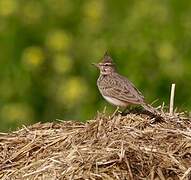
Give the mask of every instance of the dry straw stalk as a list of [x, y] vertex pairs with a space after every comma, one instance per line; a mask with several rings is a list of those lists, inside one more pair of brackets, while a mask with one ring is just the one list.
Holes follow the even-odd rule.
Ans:
[[129, 114], [125, 116], [117, 115], [109, 117], [104, 113], [98, 113], [96, 118], [85, 123], [70, 121], [55, 123], [36, 124], [11, 133], [0, 133], [0, 179], [5, 180], [27, 179], [31, 180], [36, 179], [44, 180], [55, 179], [78, 179], [107, 180], [118, 179], [122, 180], [129, 179], [153, 179], [151, 180], [164, 179], [183, 180], [187, 180], [191, 179], [191, 120], [182, 114], [176, 114], [166, 117], [162, 120], [156, 120], [145, 114]]

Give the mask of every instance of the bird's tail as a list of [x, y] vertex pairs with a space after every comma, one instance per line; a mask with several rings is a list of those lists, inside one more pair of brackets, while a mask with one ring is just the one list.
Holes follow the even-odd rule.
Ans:
[[142, 105], [144, 109], [150, 112], [155, 115], [160, 116], [161, 115], [160, 111], [159, 111], [155, 108], [149, 104], [146, 104], [146, 103]]

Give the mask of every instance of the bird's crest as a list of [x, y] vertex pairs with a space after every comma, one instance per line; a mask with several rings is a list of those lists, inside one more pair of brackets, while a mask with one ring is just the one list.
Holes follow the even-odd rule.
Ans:
[[113, 64], [113, 61], [108, 52], [107, 50], [104, 55], [102, 63], [104, 63], [105, 65], [105, 63], [109, 64]]

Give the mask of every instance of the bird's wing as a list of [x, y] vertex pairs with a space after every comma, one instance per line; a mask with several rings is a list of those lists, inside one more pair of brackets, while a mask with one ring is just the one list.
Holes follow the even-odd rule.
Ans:
[[133, 94], [138, 98], [139, 98], [139, 99], [144, 101], [144, 97], [140, 91], [135, 87], [133, 83], [130, 83], [132, 82], [127, 79], [127, 78], [120, 75], [119, 75], [121, 79], [124, 79], [122, 80], [126, 83], [123, 83], [126, 89], [130, 89]]
[[104, 91], [102, 91], [104, 96], [109, 96], [115, 98], [124, 102], [135, 104], [142, 104], [144, 101], [144, 97], [142, 95], [134, 86], [129, 80], [123, 77], [120, 77], [120, 81], [119, 78], [111, 78], [112, 82], [110, 82], [111, 86], [104, 86]]
[[112, 97], [124, 102], [133, 104], [141, 104], [144, 102], [138, 98], [133, 94], [129, 91], [122, 91], [121, 89], [112, 87], [111, 88], [107, 88], [104, 92], [103, 95], [106, 96]]

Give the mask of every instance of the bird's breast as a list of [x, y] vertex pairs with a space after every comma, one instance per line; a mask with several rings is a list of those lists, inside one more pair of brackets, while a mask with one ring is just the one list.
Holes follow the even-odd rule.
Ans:
[[127, 103], [119, 100], [115, 98], [107, 96], [103, 96], [105, 100], [112, 104], [116, 106], [125, 107], [128, 105]]

